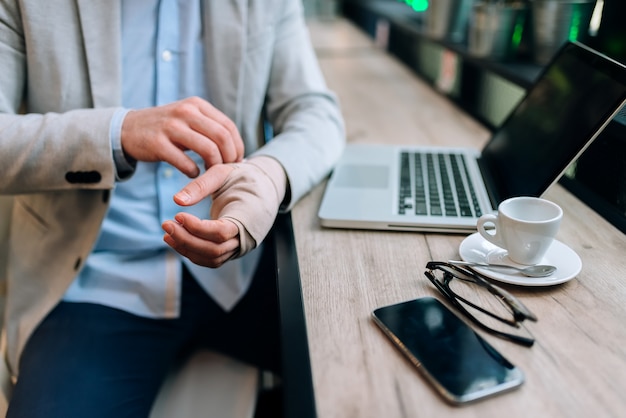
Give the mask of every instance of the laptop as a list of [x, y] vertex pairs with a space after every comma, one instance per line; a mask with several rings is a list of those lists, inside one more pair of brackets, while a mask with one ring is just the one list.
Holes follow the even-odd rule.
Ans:
[[493, 134], [482, 150], [423, 146], [398, 146], [386, 144], [348, 144], [328, 182], [318, 214], [322, 225], [326, 227], [341, 228], [446, 232], [467, 232], [475, 230], [477, 218], [486, 213], [493, 213], [501, 201], [514, 196], [540, 196], [565, 173], [568, 168], [600, 133], [626, 102], [626, 67], [619, 63], [579, 43], [567, 42], [544, 69], [533, 85], [500, 127]]

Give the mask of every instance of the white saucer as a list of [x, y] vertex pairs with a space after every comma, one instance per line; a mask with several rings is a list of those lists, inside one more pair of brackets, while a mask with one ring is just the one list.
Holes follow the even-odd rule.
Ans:
[[[550, 286], [566, 282], [572, 279], [581, 271], [582, 261], [575, 251], [560, 241], [554, 240], [548, 251], [539, 264], [548, 264], [556, 266], [557, 270], [551, 275], [543, 278], [533, 278], [505, 269], [498, 270], [472, 267], [477, 271], [491, 278], [505, 283], [526, 286]], [[463, 240], [459, 248], [460, 257], [465, 261], [512, 265], [518, 267], [524, 267], [512, 261], [508, 257], [506, 250], [500, 248], [487, 241], [478, 233], [474, 233]]]

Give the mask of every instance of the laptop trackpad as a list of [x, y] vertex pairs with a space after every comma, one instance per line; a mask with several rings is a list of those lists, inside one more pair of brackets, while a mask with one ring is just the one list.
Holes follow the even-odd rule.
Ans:
[[338, 168], [335, 174], [335, 183], [338, 187], [379, 188], [386, 188], [388, 185], [389, 168], [385, 166], [375, 165], [346, 165]]

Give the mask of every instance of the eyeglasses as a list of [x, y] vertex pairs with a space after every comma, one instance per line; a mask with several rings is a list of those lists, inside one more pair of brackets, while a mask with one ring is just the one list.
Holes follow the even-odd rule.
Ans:
[[[425, 275], [448, 300], [473, 323], [483, 330], [501, 338], [529, 347], [533, 345], [534, 339], [522, 323], [525, 320], [537, 321], [537, 317], [518, 299], [505, 290], [491, 283], [482, 275], [475, 270], [442, 262], [432, 261], [427, 263]], [[520, 335], [522, 328], [528, 336]]]

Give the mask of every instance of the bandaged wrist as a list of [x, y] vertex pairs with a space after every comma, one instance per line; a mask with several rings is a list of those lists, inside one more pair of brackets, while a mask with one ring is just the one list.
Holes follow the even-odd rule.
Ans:
[[233, 221], [239, 229], [240, 243], [240, 257], [257, 246], [266, 236], [273, 224], [278, 211], [279, 206], [285, 195], [287, 181], [285, 172], [281, 165], [274, 158], [263, 156], [258, 156], [237, 164], [222, 187], [212, 195], [213, 201], [211, 209], [211, 219], [225, 218]]

